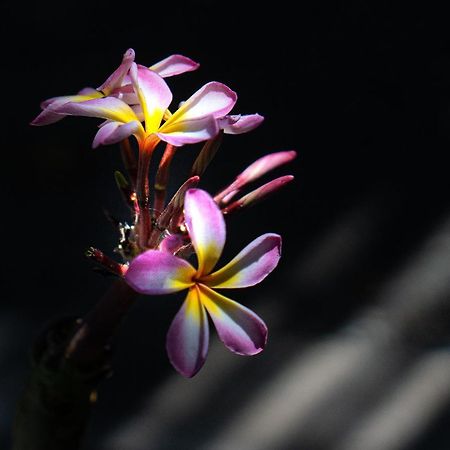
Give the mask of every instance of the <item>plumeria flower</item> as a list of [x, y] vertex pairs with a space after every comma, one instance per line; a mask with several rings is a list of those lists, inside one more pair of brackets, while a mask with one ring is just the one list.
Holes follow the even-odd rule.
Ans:
[[267, 328], [262, 319], [249, 309], [218, 293], [215, 289], [240, 288], [252, 286], [262, 281], [277, 265], [280, 257], [281, 237], [275, 234], [265, 234], [257, 238], [247, 246], [233, 259], [221, 269], [213, 271], [224, 247], [226, 231], [223, 215], [211, 196], [205, 191], [198, 189], [190, 189], [186, 192], [184, 205], [185, 215], [185, 224], [197, 256], [198, 268], [166, 251], [150, 250], [142, 253], [132, 260], [124, 276], [125, 281], [136, 291], [143, 294], [154, 295], [167, 294], [188, 289], [188, 294], [181, 308], [175, 317], [168, 331], [166, 347], [170, 361], [177, 371], [187, 377], [192, 377], [200, 370], [206, 359], [209, 342], [208, 314], [211, 319], [221, 340], [230, 351], [242, 355], [253, 355], [262, 351], [267, 341]]
[[[42, 112], [32, 121], [32, 125], [47, 125], [63, 119], [66, 115], [54, 111], [60, 106], [70, 102], [74, 102], [78, 103], [113, 95], [123, 99], [122, 100], [136, 103], [136, 96], [129, 93], [132, 88], [131, 82], [128, 76], [129, 69], [135, 58], [135, 53], [133, 49], [128, 49], [123, 56], [120, 66], [109, 76], [105, 82], [96, 89], [88, 87], [83, 89], [75, 95], [61, 96], [51, 98], [41, 103]], [[165, 78], [195, 70], [199, 67], [198, 63], [182, 55], [174, 54], [149, 67], [148, 69], [157, 73], [162, 77]]]
[[144, 66], [131, 62], [128, 74], [143, 117], [139, 116], [131, 106], [118, 97], [110, 96], [78, 102], [67, 102], [53, 109], [53, 113], [101, 118], [105, 120], [99, 128], [93, 142], [93, 148], [103, 145], [118, 143], [133, 135], [137, 139], [139, 150], [139, 158], [136, 183], [137, 213], [137, 231], [139, 246], [143, 249], [148, 248], [152, 226], [149, 208], [149, 195], [148, 172], [153, 151], [161, 140], [173, 146], [180, 146], [208, 140], [217, 135], [220, 131], [218, 119], [228, 114], [237, 101], [237, 94], [222, 83], [212, 82], [205, 85], [190, 97], [178, 110], [171, 114], [168, 109], [173, 97], [168, 85], [160, 75]]
[[[68, 102], [56, 108], [54, 112], [65, 115], [76, 115], [102, 118], [108, 120], [100, 128], [93, 142], [93, 147], [116, 143], [131, 135], [135, 136], [141, 149], [155, 146], [158, 141], [162, 140], [176, 146], [204, 141], [211, 138], [217, 134], [219, 130], [217, 119], [227, 114], [233, 107], [238, 97], [233, 91], [223, 84], [218, 82], [209, 82], [194, 94], [173, 114], [167, 114], [167, 110], [172, 100], [172, 94], [169, 88], [161, 76], [143, 66], [132, 63], [130, 67], [129, 75], [143, 112], [144, 126], [137, 114], [127, 103], [116, 97], [108, 97], [79, 102]], [[162, 123], [164, 117], [168, 117], [166, 121]]]

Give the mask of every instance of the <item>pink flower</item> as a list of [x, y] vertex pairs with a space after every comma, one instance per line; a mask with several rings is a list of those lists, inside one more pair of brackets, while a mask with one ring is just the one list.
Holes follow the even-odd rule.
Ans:
[[167, 110], [172, 100], [172, 94], [166, 83], [161, 76], [145, 67], [132, 62], [129, 70], [129, 74], [134, 92], [139, 102], [139, 111], [119, 98], [111, 96], [99, 98], [78, 102], [67, 102], [54, 108], [53, 113], [65, 115], [70, 115], [94, 117], [106, 119], [94, 139], [93, 147], [116, 143], [132, 135], [138, 140], [140, 149], [151, 147], [153, 149], [160, 140], [176, 146], [204, 141], [214, 137], [219, 131], [218, 118], [227, 114], [232, 108], [236, 102], [238, 96], [230, 89], [221, 83], [215, 82], [208, 83], [191, 96], [179, 109], [172, 114]]
[[[135, 53], [133, 49], [128, 49], [123, 56], [121, 64], [107, 79], [102, 85], [95, 89], [88, 87], [83, 89], [75, 95], [61, 96], [51, 98], [41, 103], [42, 111], [30, 124], [39, 126], [51, 124], [63, 119], [67, 115], [55, 111], [61, 106], [67, 103], [72, 102], [78, 103], [101, 98], [112, 95], [125, 99], [128, 91], [132, 90], [131, 82], [128, 76], [128, 72], [135, 58]], [[189, 58], [182, 55], [174, 54], [147, 68], [165, 78], [197, 69], [200, 65]]]
[[184, 205], [185, 213], [185, 224], [197, 256], [198, 268], [194, 268], [189, 262], [164, 251], [150, 250], [144, 252], [132, 260], [124, 277], [127, 283], [139, 293], [151, 295], [166, 294], [188, 289], [187, 297], [169, 328], [166, 347], [170, 361], [177, 371], [187, 377], [192, 377], [200, 370], [206, 359], [209, 342], [208, 314], [214, 324], [219, 337], [228, 349], [240, 355], [255, 355], [263, 350], [267, 340], [267, 328], [262, 319], [249, 309], [215, 291], [215, 289], [240, 288], [252, 286], [262, 281], [278, 264], [281, 248], [281, 237], [275, 234], [264, 234], [245, 247], [238, 255], [222, 268], [214, 271], [224, 246], [226, 233], [223, 215], [211, 196], [205, 191], [198, 189], [191, 189], [186, 192]]

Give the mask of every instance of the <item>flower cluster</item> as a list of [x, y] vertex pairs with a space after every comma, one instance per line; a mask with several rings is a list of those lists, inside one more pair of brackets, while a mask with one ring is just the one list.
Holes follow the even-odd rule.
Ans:
[[[92, 247], [88, 255], [109, 271], [122, 278], [137, 292], [149, 295], [165, 294], [187, 289], [187, 297], [169, 329], [167, 340], [167, 351], [172, 365], [184, 376], [193, 377], [203, 365], [207, 354], [209, 338], [208, 314], [215, 326], [219, 337], [228, 349], [238, 354], [251, 355], [258, 353], [264, 348], [267, 338], [267, 326], [254, 312], [215, 291], [219, 289], [248, 287], [259, 283], [277, 266], [281, 249], [281, 237], [275, 234], [266, 234], [257, 238], [242, 250], [234, 259], [219, 270], [214, 270], [224, 247], [226, 231], [224, 217], [235, 211], [251, 205], [277, 190], [293, 179], [291, 175], [279, 177], [236, 199], [243, 189], [269, 171], [289, 162], [296, 156], [295, 151], [283, 151], [263, 156], [240, 173], [231, 184], [213, 196], [197, 187], [205, 170], [218, 150], [224, 134], [240, 134], [256, 128], [264, 119], [260, 114], [239, 115], [230, 113], [237, 100], [237, 94], [224, 84], [215, 81], [205, 84], [173, 112], [169, 109], [173, 96], [165, 78], [197, 69], [199, 64], [182, 55], [173, 55], [149, 67], [136, 64], [134, 51], [130, 48], [124, 55], [121, 63], [99, 88], [84, 88], [78, 94], [51, 98], [41, 104], [42, 112], [32, 121], [32, 125], [46, 125], [59, 121], [69, 114], [103, 119], [93, 140], [93, 148], [119, 142], [127, 174], [116, 172], [116, 181], [133, 216], [132, 225], [119, 223], [120, 241], [117, 250], [123, 260], [119, 263]], [[166, 201], [170, 165], [179, 147], [200, 142], [204, 144], [193, 165], [189, 176], [170, 200]], [[166, 145], [154, 177], [154, 187], [150, 188], [149, 166], [154, 150], [162, 140]], [[188, 260], [194, 252], [199, 266], [195, 269]], [[128, 140], [133, 135], [135, 142]]]

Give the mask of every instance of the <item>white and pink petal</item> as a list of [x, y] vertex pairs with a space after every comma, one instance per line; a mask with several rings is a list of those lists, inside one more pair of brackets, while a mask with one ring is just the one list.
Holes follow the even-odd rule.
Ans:
[[122, 61], [120, 65], [107, 79], [102, 85], [98, 87], [98, 91], [102, 92], [106, 96], [110, 95], [112, 92], [114, 90], [121, 86], [123, 81], [129, 70], [131, 65], [134, 61], [135, 57], [135, 53], [133, 49], [130, 48], [124, 53]]
[[148, 68], [157, 73], [164, 78], [169, 77], [191, 71], [196, 70], [200, 64], [187, 57], [177, 54], [173, 54]]
[[256, 114], [243, 115], [231, 116], [226, 116], [219, 120], [219, 125], [221, 129], [223, 129], [225, 134], [242, 134], [250, 131], [254, 129], [260, 125], [263, 121], [264, 117], [256, 113]]
[[118, 98], [112, 97], [105, 97], [103, 98], [96, 99], [80, 102], [71, 102], [65, 103], [53, 110], [58, 114], [93, 117], [102, 118], [125, 123], [134, 121], [138, 119], [130, 106]]
[[199, 281], [212, 288], [242, 288], [255, 285], [262, 281], [278, 264], [281, 254], [281, 237], [276, 234], [268, 233], [257, 238], [245, 247], [240, 253], [221, 269], [209, 275], [202, 277]]
[[185, 220], [186, 226], [198, 259], [198, 276], [207, 275], [214, 267], [220, 257], [224, 246], [226, 235], [225, 222], [222, 213], [208, 192], [200, 189], [190, 189], [186, 192], [184, 202]]
[[197, 271], [185, 260], [174, 256], [169, 253], [155, 250], [148, 250], [132, 260], [126, 273], [124, 279], [134, 290], [142, 294], [153, 295], [167, 294], [179, 291], [188, 288], [194, 284], [192, 281]]
[[205, 116], [205, 117], [183, 121], [176, 121], [174, 124], [171, 120], [164, 123], [156, 134], [157, 134], [160, 139], [170, 144], [178, 147], [187, 144], [192, 144], [209, 140], [216, 136], [219, 132], [219, 128], [216, 120], [210, 116]]
[[175, 254], [177, 250], [179, 250], [186, 243], [181, 234], [169, 234], [164, 237], [161, 241], [158, 246], [158, 251], [166, 252], [171, 254]]
[[237, 101], [237, 94], [224, 84], [217, 82], [209, 82], [192, 95], [189, 99], [182, 103], [178, 110], [168, 119], [168, 122], [184, 121], [201, 118], [207, 116], [211, 116], [218, 119], [229, 113]]
[[64, 105], [71, 102], [78, 103], [102, 97], [102, 94], [97, 91], [90, 88], [85, 88], [86, 90], [82, 90], [79, 94], [66, 96], [54, 97], [41, 103], [41, 107], [43, 110], [31, 123], [32, 125], [41, 126], [51, 124], [63, 119], [67, 114], [62, 113], [57, 109]]
[[203, 285], [199, 284], [200, 299], [212, 320], [215, 326], [220, 339], [228, 349], [237, 354], [242, 355], [254, 355], [261, 352], [266, 345], [268, 332], [267, 327], [263, 320], [251, 310]]
[[172, 100], [172, 94], [168, 86], [161, 76], [146, 67], [133, 63], [130, 69], [130, 77], [144, 114], [145, 122], [145, 128], [148, 133], [156, 132], [159, 128], [165, 112]]
[[93, 141], [92, 147], [96, 148], [101, 145], [108, 145], [112, 144], [117, 143], [128, 137], [132, 135], [140, 136], [143, 132], [142, 126], [140, 122], [136, 121], [129, 122], [125, 124], [118, 122], [112, 121], [114, 122], [109, 122], [104, 125], [100, 127]]
[[200, 295], [197, 287], [193, 287], [189, 291], [185, 301], [173, 320], [168, 332], [166, 342], [166, 348], [170, 362], [179, 373], [184, 376], [189, 378], [194, 376], [203, 366], [207, 355], [209, 343], [209, 328], [207, 315], [199, 297]]

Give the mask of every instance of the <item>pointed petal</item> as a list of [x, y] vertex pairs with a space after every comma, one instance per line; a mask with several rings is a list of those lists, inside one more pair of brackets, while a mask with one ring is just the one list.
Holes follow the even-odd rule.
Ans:
[[102, 93], [93, 88], [89, 87], [86, 87], [82, 89], [75, 95], [53, 97], [43, 101], [40, 105], [41, 109], [45, 109], [56, 102], [56, 104], [60, 105], [71, 101], [75, 102], [80, 101], [84, 101], [96, 98], [100, 98], [104, 96]]
[[31, 125], [40, 126], [51, 124], [63, 119], [66, 114], [62, 114], [59, 112], [55, 112], [59, 107], [70, 102], [78, 103], [102, 97], [102, 94], [94, 90], [90, 90], [90, 93], [66, 96], [54, 97], [45, 101], [40, 104], [43, 110], [31, 123]]
[[150, 67], [151, 70], [157, 73], [164, 78], [169, 77], [191, 71], [196, 70], [200, 64], [187, 57], [178, 54], [174, 54], [162, 60], [155, 64]]
[[125, 123], [138, 120], [132, 109], [124, 102], [114, 97], [107, 97], [80, 102], [70, 102], [62, 105], [55, 109], [55, 112], [61, 114], [81, 116], [94, 117], [108, 119], [114, 121]]
[[170, 144], [177, 146], [181, 146], [187, 144], [191, 144], [206, 141], [216, 136], [219, 131], [217, 120], [210, 116], [206, 116], [202, 118], [183, 121], [181, 120], [174, 122], [169, 121], [163, 124], [158, 133], [156, 133], [160, 139]]
[[166, 343], [166, 348], [170, 362], [179, 373], [184, 376], [189, 378], [194, 376], [201, 368], [205, 362], [208, 350], [209, 340], [209, 327], [206, 313], [204, 308], [199, 299], [199, 295], [198, 288], [194, 287], [190, 289], [186, 299], [181, 308], [175, 317], [168, 331]]
[[212, 274], [200, 279], [201, 282], [212, 288], [240, 288], [252, 286], [262, 281], [277, 265], [281, 255], [281, 239], [280, 235], [268, 233], [257, 238], [244, 248], [235, 258], [222, 268]]
[[110, 122], [101, 127], [97, 133], [94, 139], [92, 146], [94, 149], [101, 145], [107, 145], [117, 143], [130, 136], [138, 133], [142, 126], [138, 121], [133, 121], [125, 124], [121, 124], [120, 122]]
[[237, 94], [225, 85], [218, 82], [210, 82], [202, 87], [180, 106], [180, 107], [172, 116], [168, 121], [172, 123], [176, 121], [182, 121], [201, 118], [205, 116], [211, 116], [217, 119], [226, 115], [233, 107], [237, 100]]
[[230, 299], [221, 295], [205, 286], [200, 284], [199, 287], [201, 301], [208, 312], [215, 326], [220, 339], [228, 349], [235, 353], [242, 355], [253, 355], [261, 352], [264, 348], [267, 341], [267, 327], [261, 318], [249, 309]]
[[199, 264], [198, 275], [208, 274], [213, 269], [219, 258], [222, 252], [226, 236], [225, 223], [222, 214], [220, 210], [210, 195], [205, 191], [198, 189], [191, 189], [186, 192], [184, 204], [185, 212], [185, 220], [189, 235], [195, 250]]
[[220, 120], [219, 126], [223, 129], [225, 134], [242, 134], [250, 131], [254, 129], [260, 125], [263, 121], [264, 117], [258, 114], [248, 114], [250, 115], [230, 116], [226, 116]]
[[59, 96], [50, 98], [43, 101], [40, 104], [41, 109], [43, 110], [49, 107], [52, 103], [60, 101], [59, 105], [60, 104], [63, 104], [70, 101], [76, 101], [76, 98], [80, 95], [69, 95], [67, 96]]
[[133, 63], [130, 70], [130, 76], [136, 93], [144, 113], [145, 123], [145, 128], [148, 133], [156, 132], [159, 128], [165, 112], [172, 100], [172, 93], [164, 80], [156, 73], [143, 66], [137, 65]]
[[63, 119], [67, 116], [65, 114], [61, 114], [55, 113], [52, 109], [48, 108], [47, 108], [40, 112], [40, 114], [31, 121], [30, 124], [34, 126], [43, 126], [55, 123]]
[[123, 80], [129, 70], [132, 63], [134, 62], [135, 54], [134, 50], [130, 48], [124, 53], [122, 61], [120, 65], [97, 90], [101, 91], [106, 96], [110, 95], [113, 90], [121, 86]]
[[125, 280], [133, 289], [142, 294], [155, 295], [165, 294], [179, 291], [187, 288], [193, 285], [192, 279], [195, 275], [196, 271], [188, 262], [169, 253], [152, 250], [148, 250], [132, 260], [125, 275]]

